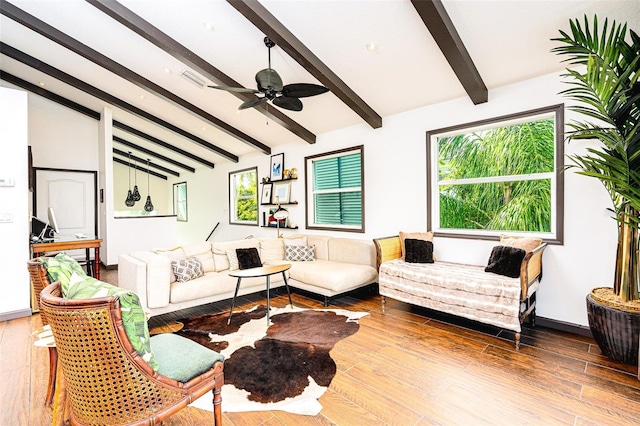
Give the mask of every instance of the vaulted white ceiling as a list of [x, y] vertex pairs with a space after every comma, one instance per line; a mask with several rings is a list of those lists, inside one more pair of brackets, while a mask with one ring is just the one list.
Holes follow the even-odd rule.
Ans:
[[[225, 0], [122, 0], [118, 3], [185, 49], [173, 52], [161, 49], [85, 0], [1, 0], [0, 28], [2, 85], [11, 85], [9, 75], [98, 112], [110, 105], [115, 120], [214, 164], [256, 151], [267, 152], [284, 143], [310, 143], [312, 136], [353, 125], [373, 126], [333, 92], [302, 99], [305, 108], [301, 112], [277, 111], [308, 133], [303, 138], [256, 109], [236, 111], [243, 100], [227, 92], [197, 86], [180, 77], [183, 70], [193, 71], [209, 84], [221, 84], [183, 61], [186, 54], [193, 54], [245, 87], [255, 88], [255, 72], [267, 67], [267, 49], [263, 43], [264, 33]], [[468, 95], [410, 0], [263, 0], [259, 3], [378, 116], [383, 117]], [[569, 19], [597, 14], [600, 20], [607, 18], [629, 23], [630, 28], [640, 31], [640, 0], [441, 0], [445, 10], [488, 91], [488, 103], [494, 88], [564, 69], [564, 65], [550, 51], [559, 29], [569, 31]], [[167, 91], [163, 94], [121, 76], [89, 60], [9, 17], [17, 10], [33, 22], [47, 25], [125, 68]], [[278, 45], [272, 49], [272, 67], [278, 71], [285, 84], [301, 82], [323, 84]], [[50, 66], [168, 123], [174, 131], [88, 93], [47, 73]], [[205, 165], [184, 155], [174, 153], [118, 127], [115, 136], [197, 168]], [[222, 121], [257, 143], [258, 147], [215, 127], [207, 117]], [[205, 118], [165, 98], [167, 92], [205, 114]], [[132, 149], [116, 142], [116, 148], [127, 151]], [[152, 160], [158, 164], [173, 167], [159, 158]], [[372, 42], [377, 48], [371, 52], [366, 46]], [[221, 148], [216, 153], [207, 144]]]

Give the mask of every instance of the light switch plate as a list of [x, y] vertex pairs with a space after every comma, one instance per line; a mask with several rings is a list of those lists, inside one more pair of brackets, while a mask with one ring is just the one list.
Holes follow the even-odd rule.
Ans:
[[0, 212], [0, 223], [9, 223], [13, 222], [13, 214], [9, 212]]
[[15, 179], [11, 178], [4, 178], [0, 177], [0, 187], [11, 187], [15, 186]]

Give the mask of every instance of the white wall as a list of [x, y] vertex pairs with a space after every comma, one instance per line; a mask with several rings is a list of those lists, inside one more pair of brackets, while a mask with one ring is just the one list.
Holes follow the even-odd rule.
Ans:
[[26, 92], [0, 87], [0, 145], [3, 153], [0, 157], [0, 178], [14, 180], [14, 186], [0, 188], [0, 214], [11, 214], [13, 220], [8, 223], [0, 223], [0, 267], [2, 278], [3, 297], [0, 298], [0, 321], [30, 315], [30, 281], [26, 266], [29, 255], [29, 227], [30, 219], [28, 203], [28, 162], [27, 158], [28, 142], [28, 97]]
[[[285, 168], [297, 167], [302, 178], [305, 156], [363, 144], [365, 169], [365, 234], [338, 233], [342, 236], [368, 239], [396, 234], [400, 231], [426, 231], [426, 130], [440, 128], [566, 102], [558, 93], [565, 87], [556, 73], [490, 91], [488, 103], [475, 106], [467, 97], [384, 118], [383, 127], [375, 130], [364, 124], [318, 136], [316, 144], [295, 143], [274, 149], [273, 154], [285, 151]], [[544, 256], [544, 276], [538, 298], [538, 316], [580, 325], [588, 325], [585, 307], [585, 298], [591, 288], [597, 286], [610, 286], [612, 282], [616, 242], [616, 223], [605, 213], [611, 202], [599, 181], [580, 176], [570, 171], [565, 174], [565, 196], [564, 245], [548, 246]], [[258, 165], [258, 178], [268, 175], [269, 155], [243, 156], [238, 164], [217, 164], [215, 170], [201, 170], [187, 179], [189, 196], [189, 223], [178, 223], [179, 243], [199, 241], [206, 237], [217, 220], [222, 223], [210, 240], [215, 241], [244, 238], [249, 235], [260, 236], [275, 236], [276, 230], [228, 225], [228, 172]], [[435, 250], [437, 258], [484, 265], [495, 242], [436, 238]], [[290, 217], [300, 225], [304, 225], [304, 178], [292, 183], [292, 197], [301, 203], [289, 208]], [[565, 153], [584, 152], [587, 143], [565, 144]], [[566, 111], [566, 121], [576, 117], [570, 111]]]

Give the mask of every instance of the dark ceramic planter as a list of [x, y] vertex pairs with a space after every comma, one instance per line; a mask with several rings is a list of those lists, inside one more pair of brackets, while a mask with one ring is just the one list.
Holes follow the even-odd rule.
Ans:
[[632, 365], [638, 365], [639, 342], [640, 330], [640, 313], [626, 311], [607, 306], [592, 299], [591, 295], [588, 295], [586, 299], [589, 325], [594, 338], [604, 355], [617, 362]]

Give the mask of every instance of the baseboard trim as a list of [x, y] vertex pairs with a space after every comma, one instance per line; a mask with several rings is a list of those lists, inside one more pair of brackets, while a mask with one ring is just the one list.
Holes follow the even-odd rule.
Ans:
[[587, 337], [593, 337], [589, 327], [561, 321], [542, 317], [536, 316], [536, 325], [562, 331], [568, 332], [579, 335]]
[[0, 314], [0, 322], [5, 321], [7, 321], [19, 318], [27, 317], [32, 315], [32, 313], [31, 309], [23, 309], [21, 310], [13, 311]]

